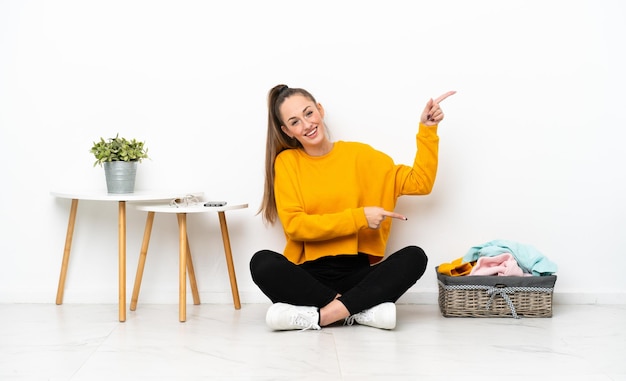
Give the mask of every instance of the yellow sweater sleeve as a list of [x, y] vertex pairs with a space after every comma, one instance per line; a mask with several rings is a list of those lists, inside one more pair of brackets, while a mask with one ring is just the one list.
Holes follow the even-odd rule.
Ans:
[[405, 195], [425, 195], [431, 193], [432, 189], [434, 185], [438, 166], [438, 152], [439, 138], [437, 134], [437, 126], [430, 126], [420, 125], [420, 130], [416, 137], [417, 152], [412, 167], [400, 165], [397, 174], [397, 178], [399, 194], [396, 196]]
[[278, 212], [287, 241], [284, 253], [291, 262], [300, 263], [331, 255], [365, 253], [379, 257], [384, 256], [386, 243], [391, 225], [391, 219], [386, 219], [379, 229], [369, 229], [364, 212], [365, 206], [380, 206], [388, 210], [394, 210], [397, 197], [404, 194], [427, 194], [432, 190], [437, 168], [438, 139], [435, 127], [421, 126], [416, 138], [418, 150], [412, 167], [394, 164], [390, 157], [366, 144], [351, 142], [336, 142], [331, 152], [323, 157], [311, 157], [301, 150], [293, 149], [284, 151], [277, 157], [275, 165], [275, 195]]

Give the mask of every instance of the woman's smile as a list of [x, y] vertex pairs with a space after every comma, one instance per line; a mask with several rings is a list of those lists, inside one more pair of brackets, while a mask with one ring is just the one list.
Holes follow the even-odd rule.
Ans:
[[312, 130], [305, 134], [305, 136], [309, 138], [313, 138], [315, 137], [318, 130], [318, 128], [317, 126], [312, 129]]

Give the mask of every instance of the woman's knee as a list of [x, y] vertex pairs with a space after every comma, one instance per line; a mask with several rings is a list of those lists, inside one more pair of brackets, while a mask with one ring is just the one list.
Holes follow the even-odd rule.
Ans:
[[250, 260], [250, 269], [252, 273], [254, 273], [263, 268], [270, 260], [273, 252], [269, 250], [260, 250], [255, 253]]
[[403, 259], [406, 263], [407, 268], [411, 268], [418, 277], [418, 279], [425, 273], [428, 262], [428, 258], [426, 254], [423, 249], [417, 246], [411, 245], [413, 246], [408, 246], [400, 250], [397, 254], [402, 253]]
[[256, 280], [270, 274], [270, 273], [276, 269], [275, 265], [277, 260], [281, 260], [282, 255], [270, 250], [260, 250], [253, 255], [250, 261], [250, 271], [253, 279], [256, 283]]

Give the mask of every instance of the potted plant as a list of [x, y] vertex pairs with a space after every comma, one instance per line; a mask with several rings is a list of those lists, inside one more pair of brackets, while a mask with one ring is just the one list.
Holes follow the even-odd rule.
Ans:
[[120, 136], [118, 132], [115, 138], [110, 138], [106, 140], [101, 137], [99, 141], [94, 142], [90, 152], [95, 156], [96, 160], [93, 166], [99, 165], [104, 167], [108, 193], [133, 193], [135, 183], [137, 163], [148, 158], [147, 149], [144, 142], [140, 142], [135, 139], [129, 140]]

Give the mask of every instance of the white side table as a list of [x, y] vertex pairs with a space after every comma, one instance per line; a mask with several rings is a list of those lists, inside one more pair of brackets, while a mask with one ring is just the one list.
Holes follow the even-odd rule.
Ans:
[[189, 272], [190, 284], [195, 305], [200, 303], [192, 261], [187, 232], [186, 216], [190, 213], [217, 213], [219, 218], [221, 231], [234, 305], [234, 309], [240, 309], [241, 306], [233, 261], [229, 235], [225, 215], [225, 211], [247, 208], [248, 204], [244, 203], [236, 204], [228, 204], [218, 207], [205, 207], [202, 202], [196, 205], [175, 207], [168, 204], [150, 205], [136, 205], [137, 210], [148, 211], [144, 235], [130, 307], [131, 312], [136, 309], [151, 232], [155, 213], [163, 213], [176, 214], [179, 227], [179, 322], [186, 322], [186, 273]]
[[73, 234], [79, 200], [102, 201], [110, 201], [118, 203], [118, 238], [119, 284], [119, 321], [123, 323], [126, 319], [126, 202], [141, 201], [148, 201], [169, 200], [184, 197], [188, 194], [192, 194], [198, 197], [203, 196], [202, 192], [151, 191], [137, 191], [127, 194], [110, 194], [104, 191], [52, 191], [51, 195], [58, 198], [72, 199], [70, 210], [63, 257], [57, 293], [56, 300], [57, 305], [62, 304], [63, 298], [64, 288], [70, 255]]

